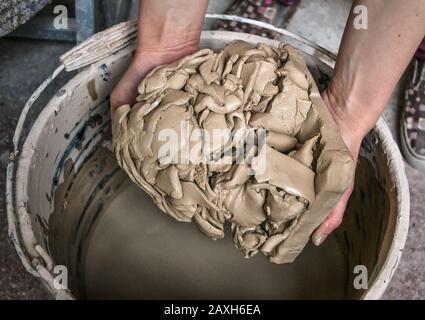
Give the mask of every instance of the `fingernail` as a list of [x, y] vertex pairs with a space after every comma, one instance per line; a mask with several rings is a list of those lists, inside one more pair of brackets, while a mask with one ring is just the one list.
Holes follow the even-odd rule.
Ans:
[[316, 246], [320, 246], [325, 240], [327, 236], [328, 235], [322, 234], [318, 235], [314, 235], [312, 241], [313, 239], [313, 244]]

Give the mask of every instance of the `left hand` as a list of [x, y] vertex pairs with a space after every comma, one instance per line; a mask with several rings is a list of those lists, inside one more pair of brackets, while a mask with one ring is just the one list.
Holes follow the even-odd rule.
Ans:
[[[345, 109], [337, 104], [330, 90], [325, 90], [322, 94], [323, 99], [339, 128], [342, 137], [353, 157], [355, 165], [357, 161], [361, 143], [365, 135], [362, 131], [356, 130], [355, 121], [348, 116], [344, 111]], [[342, 222], [348, 201], [353, 191], [354, 185], [354, 180], [352, 185], [347, 189], [334, 209], [330, 213], [326, 219], [314, 232], [312, 236], [312, 241], [316, 246], [320, 246], [330, 234], [340, 226]]]

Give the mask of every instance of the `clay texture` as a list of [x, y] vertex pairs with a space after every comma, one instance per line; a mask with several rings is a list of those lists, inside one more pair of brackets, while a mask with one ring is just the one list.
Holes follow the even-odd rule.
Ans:
[[[261, 251], [274, 263], [292, 262], [303, 249], [315, 228], [323, 221], [352, 181], [354, 169], [353, 160], [321, 98], [315, 83], [299, 53], [289, 45], [281, 44], [276, 49], [260, 43], [255, 47], [245, 42], [235, 41], [217, 54], [205, 48], [170, 65], [156, 67], [139, 85], [137, 103], [133, 106], [125, 105], [117, 109], [113, 117], [113, 147], [118, 162], [132, 180], [147, 192], [161, 209], [179, 221], [195, 221], [201, 231], [214, 239], [224, 238], [224, 222], [231, 221], [234, 243], [248, 258]], [[242, 155], [232, 157], [230, 161], [217, 161], [225, 156], [225, 150], [236, 150], [238, 144], [247, 142], [234, 132], [242, 133], [244, 139], [250, 133], [256, 141], [260, 140], [260, 131], [265, 133], [265, 143], [245, 150]], [[162, 135], [167, 129], [178, 133], [178, 147], [176, 152], [161, 154], [161, 149], [167, 143]], [[220, 141], [204, 139], [202, 135], [193, 135], [199, 128], [212, 135], [215, 129], [223, 129]], [[190, 150], [191, 158], [183, 159], [180, 152], [183, 148]], [[206, 148], [209, 159], [204, 158]]]

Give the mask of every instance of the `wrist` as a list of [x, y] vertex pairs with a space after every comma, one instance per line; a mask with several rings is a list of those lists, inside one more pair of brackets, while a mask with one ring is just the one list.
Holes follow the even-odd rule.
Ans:
[[364, 121], [358, 114], [360, 109], [356, 107], [357, 103], [353, 100], [347, 99], [342, 95], [338, 94], [330, 87], [322, 93], [322, 97], [337, 126], [344, 141], [350, 151], [355, 159], [357, 156], [363, 139], [372, 128], [374, 124], [370, 125], [368, 121]]
[[140, 43], [137, 47], [133, 61], [136, 65], [136, 69], [138, 67], [145, 69], [146, 64], [159, 65], [171, 63], [183, 57], [193, 53], [199, 50], [199, 37], [194, 39], [175, 39], [171, 42], [164, 43], [151, 41], [145, 41], [141, 38]]
[[[173, 0], [145, 0], [140, 2], [139, 20], [138, 29], [138, 51], [144, 54], [165, 55], [183, 56], [192, 53], [198, 49], [200, 36], [202, 30], [204, 17], [208, 4], [208, 0], [181, 0], [177, 1]], [[178, 55], [176, 55], [179, 51], [183, 52]]]
[[136, 51], [136, 54], [150, 55], [159, 57], [160, 56], [174, 56], [178, 55], [183, 56], [194, 52], [199, 49], [200, 33], [200, 29], [199, 32], [188, 32], [183, 35], [180, 34], [178, 35], [173, 34], [165, 36], [145, 36], [141, 35], [139, 39]]

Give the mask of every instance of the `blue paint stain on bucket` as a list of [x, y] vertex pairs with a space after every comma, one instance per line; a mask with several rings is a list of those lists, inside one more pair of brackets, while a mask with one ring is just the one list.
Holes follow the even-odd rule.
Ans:
[[111, 78], [111, 73], [106, 64], [102, 64], [99, 66], [101, 78], [106, 82], [107, 81]]

